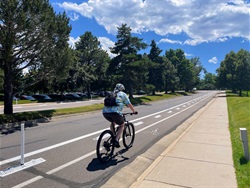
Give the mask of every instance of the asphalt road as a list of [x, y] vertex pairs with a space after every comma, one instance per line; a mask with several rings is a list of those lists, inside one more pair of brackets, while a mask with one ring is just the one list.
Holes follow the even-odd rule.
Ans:
[[[42, 158], [46, 161], [21, 171], [2, 177], [0, 183], [0, 188], [15, 187], [45, 188], [50, 187], [60, 188], [67, 187], [99, 187], [121, 168], [132, 162], [136, 157], [144, 152], [160, 139], [174, 130], [184, 121], [202, 107], [214, 97], [216, 93], [215, 91], [203, 91], [195, 94], [162, 101], [155, 102], [150, 104], [137, 106], [135, 108], [140, 113], [136, 116], [131, 116], [126, 118], [135, 124], [136, 136], [134, 146], [127, 151], [122, 147], [115, 150], [118, 155], [107, 164], [101, 164], [96, 157], [95, 149], [98, 136], [101, 132], [109, 127], [108, 123], [103, 117], [100, 111], [67, 117], [53, 119], [47, 123], [41, 123], [36, 127], [25, 129], [25, 164], [34, 159]], [[1, 143], [0, 170], [5, 172], [7, 168], [20, 167], [20, 131], [9, 135], [0, 135]], [[128, 108], [123, 111], [129, 111]]]
[[[20, 104], [17, 103], [13, 105], [13, 112], [15, 113], [19, 112], [36, 111], [49, 110], [54, 109], [69, 108], [85, 106], [93, 104], [98, 104], [103, 102], [103, 98], [99, 98], [95, 99], [82, 101], [74, 101], [60, 102], [56, 102], [38, 103]], [[4, 108], [3, 104], [1, 107], [0, 105], [0, 114], [3, 114]]]

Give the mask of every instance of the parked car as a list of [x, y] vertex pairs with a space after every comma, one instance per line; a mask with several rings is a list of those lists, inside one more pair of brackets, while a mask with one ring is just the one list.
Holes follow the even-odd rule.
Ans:
[[13, 97], [13, 101], [19, 100], [19, 98], [15, 97]]
[[37, 100], [33, 97], [28, 95], [22, 95], [18, 98], [21, 100], [27, 100], [34, 101]]
[[48, 95], [42, 94], [36, 94], [31, 96], [33, 97], [37, 100], [42, 101], [51, 101], [51, 99]]
[[71, 93], [72, 94], [65, 94], [65, 99], [68, 100], [78, 100], [83, 98], [79, 96], [79, 95]]
[[64, 101], [65, 100], [65, 96], [64, 95], [56, 94], [48, 94], [48, 95], [52, 100], [57, 101]]
[[77, 93], [76, 94], [83, 98], [85, 97], [86, 99], [87, 95], [88, 94], [79, 92]]
[[146, 92], [142, 90], [138, 90], [136, 93], [136, 94], [141, 95], [145, 95], [146, 93]]

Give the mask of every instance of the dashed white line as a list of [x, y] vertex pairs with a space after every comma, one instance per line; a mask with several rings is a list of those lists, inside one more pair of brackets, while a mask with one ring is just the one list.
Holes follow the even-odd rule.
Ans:
[[144, 122], [140, 121], [135, 123], [132, 125], [137, 126], [143, 124], [143, 123]]
[[161, 116], [162, 115], [158, 115], [153, 118], [160, 118]]

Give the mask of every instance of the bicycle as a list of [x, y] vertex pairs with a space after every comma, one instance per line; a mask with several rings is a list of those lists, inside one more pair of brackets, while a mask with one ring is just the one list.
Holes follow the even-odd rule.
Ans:
[[[115, 148], [114, 143], [118, 129], [119, 126], [118, 125], [115, 129], [115, 126], [112, 122], [113, 130], [115, 130], [115, 134], [110, 130], [106, 130], [101, 133], [98, 139], [96, 149], [96, 153], [99, 160], [103, 163], [105, 163], [109, 161], [113, 156], [114, 148]], [[131, 148], [133, 144], [135, 137], [135, 129], [133, 124], [127, 120], [126, 121], [126, 116], [129, 115], [138, 114], [136, 113], [123, 113], [122, 115], [124, 119], [125, 124], [124, 125], [124, 129], [122, 135], [122, 139], [124, 147], [127, 149]]]

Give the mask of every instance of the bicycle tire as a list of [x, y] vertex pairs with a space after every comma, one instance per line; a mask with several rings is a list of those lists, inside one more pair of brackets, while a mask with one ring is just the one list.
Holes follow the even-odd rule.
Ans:
[[128, 148], [132, 147], [135, 137], [135, 132], [134, 125], [131, 123], [127, 123], [129, 124], [125, 125], [123, 133], [123, 144], [126, 149], [130, 149]]
[[114, 150], [114, 146], [112, 140], [114, 140], [114, 136], [112, 132], [113, 131], [108, 130], [104, 130], [100, 135], [97, 142], [96, 151], [97, 157], [102, 163], [106, 163], [107, 162], [112, 158]]

